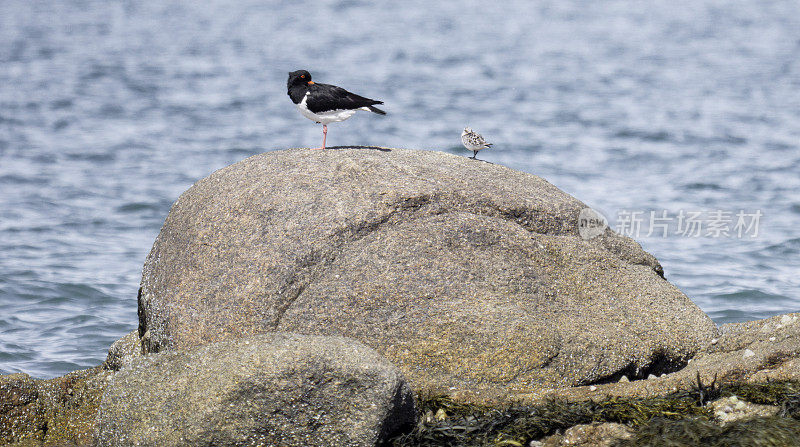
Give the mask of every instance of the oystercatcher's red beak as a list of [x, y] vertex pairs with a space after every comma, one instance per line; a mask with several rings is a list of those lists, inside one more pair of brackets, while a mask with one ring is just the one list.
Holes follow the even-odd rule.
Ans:
[[312, 81], [308, 81], [307, 84], [310, 85], [314, 84], [314, 82]]

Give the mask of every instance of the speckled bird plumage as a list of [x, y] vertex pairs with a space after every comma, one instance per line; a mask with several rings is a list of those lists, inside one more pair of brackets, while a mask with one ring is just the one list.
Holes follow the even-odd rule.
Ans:
[[477, 153], [481, 150], [492, 146], [492, 144], [486, 142], [482, 135], [479, 134], [467, 126], [461, 134], [461, 139], [464, 146], [469, 150], [473, 151], [474, 155], [470, 158], [476, 159]]

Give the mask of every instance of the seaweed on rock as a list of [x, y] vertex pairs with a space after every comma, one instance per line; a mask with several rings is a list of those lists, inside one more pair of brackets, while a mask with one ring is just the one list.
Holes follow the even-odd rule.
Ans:
[[733, 422], [723, 427], [706, 420], [694, 418], [688, 418], [680, 420], [669, 420], [661, 418], [656, 418], [646, 425], [638, 430], [631, 439], [618, 442], [616, 447], [689, 447], [696, 446], [719, 447], [737, 446], [758, 447], [788, 447], [797, 446], [800, 433], [800, 421], [791, 418], [773, 417], [761, 417]]
[[[632, 439], [617, 442], [619, 446], [761, 445], [788, 446], [797, 441], [800, 430], [800, 382], [770, 382], [762, 384], [729, 383], [719, 384], [715, 381], [707, 385], [699, 380], [693, 388], [661, 397], [639, 398], [608, 397], [599, 401], [570, 402], [554, 400], [538, 405], [513, 404], [502, 407], [477, 406], [456, 402], [446, 396], [418, 395], [420, 418], [414, 431], [392, 439], [389, 444], [394, 447], [423, 446], [527, 446], [530, 442], [560, 432], [575, 425], [596, 422], [612, 422], [624, 424], [635, 429]], [[734, 394], [749, 402], [781, 406], [779, 417], [759, 418], [734, 422], [723, 427], [714, 422], [712, 412], [704, 405], [713, 400]], [[758, 443], [754, 441], [759, 436], [774, 443]], [[737, 443], [746, 439], [746, 444]]]

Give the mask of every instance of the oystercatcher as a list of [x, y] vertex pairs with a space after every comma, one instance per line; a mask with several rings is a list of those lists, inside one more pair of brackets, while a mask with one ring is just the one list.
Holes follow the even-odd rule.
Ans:
[[482, 136], [467, 126], [461, 134], [461, 139], [464, 146], [469, 150], [473, 151], [474, 155], [469, 158], [476, 159], [477, 153], [481, 150], [492, 146], [492, 143], [487, 143]]
[[382, 104], [384, 102], [363, 97], [337, 86], [313, 82], [310, 73], [305, 70], [290, 72], [287, 83], [288, 95], [304, 117], [323, 125], [323, 141], [321, 149], [325, 148], [328, 123], [343, 121], [349, 118], [359, 110], [370, 111], [382, 115], [387, 113], [373, 106], [377, 104]]

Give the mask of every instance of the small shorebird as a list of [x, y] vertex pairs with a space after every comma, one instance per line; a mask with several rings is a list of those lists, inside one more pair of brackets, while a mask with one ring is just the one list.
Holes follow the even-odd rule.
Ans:
[[323, 124], [323, 141], [321, 149], [325, 149], [327, 130], [327, 124], [346, 120], [359, 110], [370, 111], [383, 116], [387, 113], [373, 106], [384, 102], [357, 95], [337, 86], [313, 82], [310, 73], [305, 70], [290, 72], [287, 83], [288, 94], [303, 116], [317, 123]]
[[477, 153], [481, 150], [492, 146], [492, 143], [487, 143], [482, 136], [467, 126], [461, 134], [461, 139], [464, 146], [469, 150], [473, 151], [474, 155], [468, 158], [476, 159]]

